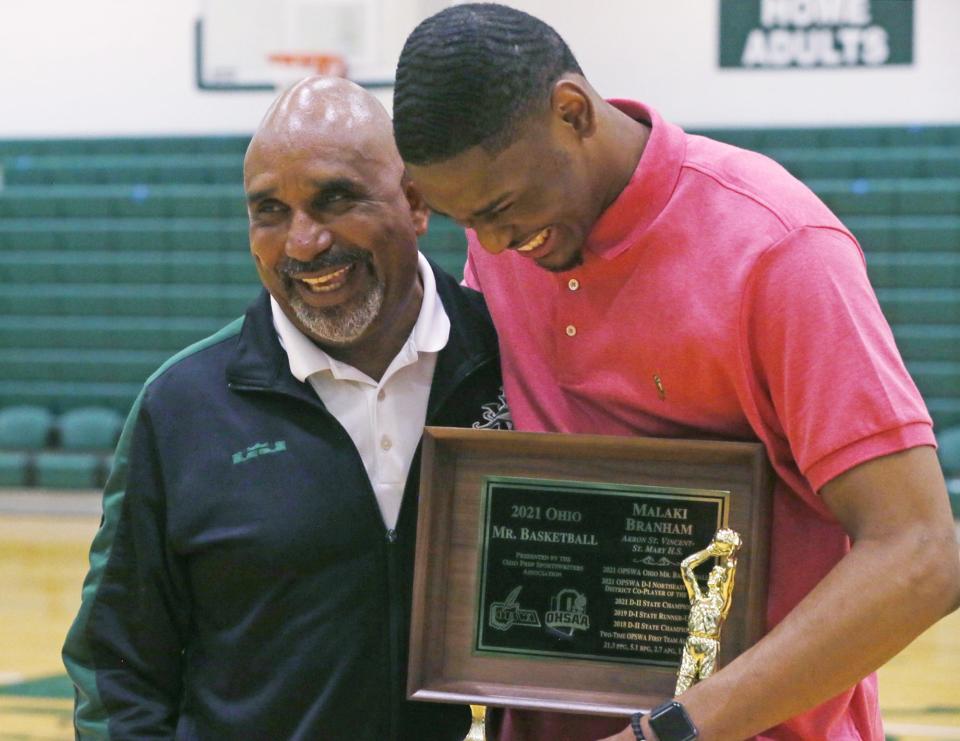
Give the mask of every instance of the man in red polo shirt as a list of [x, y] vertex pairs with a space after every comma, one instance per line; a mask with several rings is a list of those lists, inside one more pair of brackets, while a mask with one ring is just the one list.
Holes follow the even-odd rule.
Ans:
[[805, 187], [768, 158], [686, 133], [638, 101], [605, 101], [590, 86], [563, 40], [547, 24], [503, 5], [456, 5], [426, 20], [410, 35], [399, 61], [394, 102], [394, 131], [409, 172], [431, 206], [468, 227], [467, 284], [483, 291], [499, 333], [507, 398], [518, 430], [757, 440], [764, 444], [776, 473], [767, 635], [737, 660], [649, 715], [616, 720], [509, 710], [500, 737], [506, 741], [660, 738], [844, 740], [883, 740], [874, 670], [960, 602], [960, 559], [928, 413], [904, 366], [868, 281], [861, 249], [846, 227]]

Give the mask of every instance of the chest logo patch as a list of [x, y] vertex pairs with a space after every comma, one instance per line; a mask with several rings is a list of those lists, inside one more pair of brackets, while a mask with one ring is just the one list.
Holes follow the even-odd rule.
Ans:
[[283, 452], [287, 450], [286, 443], [283, 439], [272, 444], [264, 442], [259, 442], [250, 446], [244, 451], [238, 451], [232, 455], [232, 461], [234, 465], [246, 462], [260, 456]]
[[483, 404], [481, 409], [482, 419], [473, 423], [472, 427], [475, 429], [494, 429], [513, 430], [513, 424], [509, 408], [506, 401], [502, 386], [497, 401]]
[[657, 373], [652, 376], [657, 393], [658, 397], [662, 400], [666, 400], [666, 391], [665, 391], [661, 376]]

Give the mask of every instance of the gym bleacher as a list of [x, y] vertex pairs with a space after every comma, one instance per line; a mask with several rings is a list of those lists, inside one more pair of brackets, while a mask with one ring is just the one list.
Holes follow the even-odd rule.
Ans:
[[[246, 137], [197, 137], [7, 140], [0, 145], [0, 486], [87, 490], [103, 484], [122, 419], [146, 377], [170, 355], [240, 314], [260, 286], [248, 252], [241, 172]], [[771, 155], [804, 181], [851, 227], [866, 252], [870, 275], [905, 360], [927, 402], [941, 436], [960, 426], [960, 126], [713, 130], [699, 132]], [[457, 225], [435, 215], [421, 248], [455, 275], [462, 270], [464, 239]], [[949, 478], [960, 477], [960, 447], [948, 443], [940, 452]], [[952, 499], [960, 516], [960, 491]]]

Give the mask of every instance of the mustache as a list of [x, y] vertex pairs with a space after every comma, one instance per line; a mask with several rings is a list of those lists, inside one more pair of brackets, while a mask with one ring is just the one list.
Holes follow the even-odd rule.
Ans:
[[352, 247], [333, 247], [319, 256], [307, 262], [300, 261], [289, 257], [282, 258], [275, 269], [278, 273], [288, 278], [292, 278], [299, 274], [316, 272], [343, 267], [359, 262], [372, 264], [372, 255], [367, 251]]

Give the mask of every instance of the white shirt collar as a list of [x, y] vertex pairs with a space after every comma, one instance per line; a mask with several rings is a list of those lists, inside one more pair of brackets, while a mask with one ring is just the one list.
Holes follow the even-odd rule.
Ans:
[[[422, 253], [418, 253], [418, 271], [423, 287], [423, 297], [417, 320], [406, 342], [388, 367], [380, 383], [385, 383], [395, 371], [416, 361], [420, 352], [438, 352], [444, 348], [449, 338], [450, 322], [437, 292], [434, 273]], [[314, 373], [326, 371], [339, 380], [352, 380], [378, 385], [370, 377], [347, 364], [333, 358], [315, 344], [295, 326], [285, 314], [275, 299], [270, 296], [273, 323], [281, 343], [287, 353], [292, 375], [303, 383]]]

